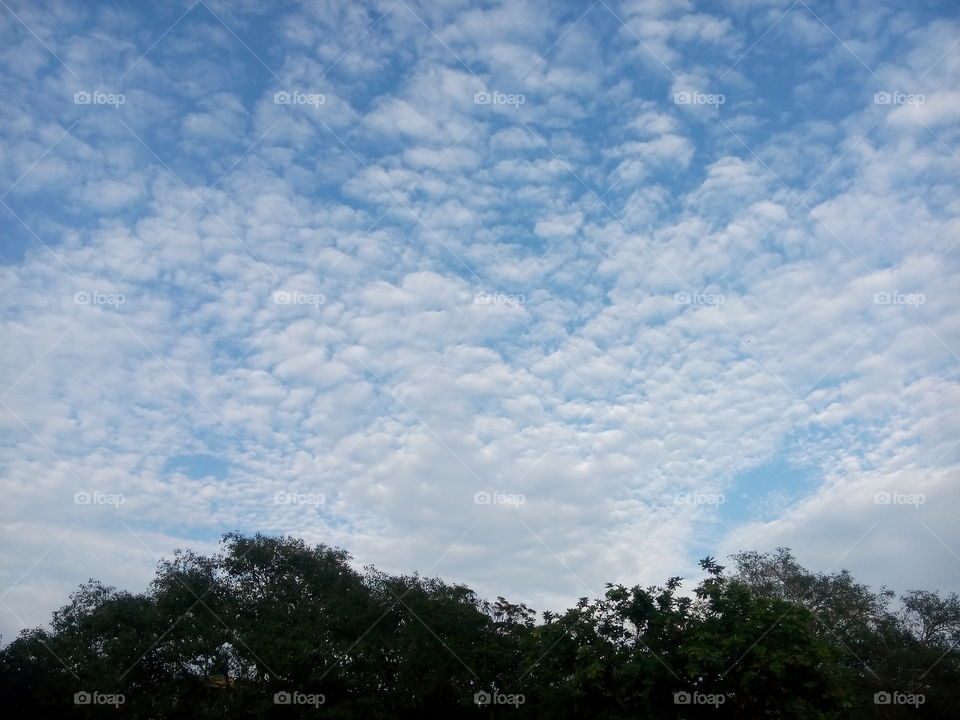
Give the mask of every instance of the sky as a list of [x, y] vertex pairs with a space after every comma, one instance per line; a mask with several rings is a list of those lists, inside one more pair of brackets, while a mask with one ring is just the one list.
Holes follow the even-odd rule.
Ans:
[[146, 589], [158, 561], [180, 547], [212, 553], [224, 532], [287, 534], [349, 550], [356, 562], [399, 573], [422, 572], [541, 609], [561, 609], [614, 583], [648, 585], [677, 574], [696, 579], [698, 558], [787, 546], [812, 570], [848, 569], [869, 585], [960, 591], [960, 310], [960, 7], [955, 2], [850, 0], [684, 0], [278, 2], [193, 0], [158, 3], [0, 0], [0, 488], [0, 632], [7, 643], [23, 628], [41, 625], [89, 577], [133, 591]]

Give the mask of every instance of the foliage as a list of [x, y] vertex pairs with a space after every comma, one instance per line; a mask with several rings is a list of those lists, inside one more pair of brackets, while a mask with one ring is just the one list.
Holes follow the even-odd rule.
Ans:
[[[89, 581], [53, 617], [50, 628], [26, 631], [0, 653], [0, 695], [14, 716], [151, 718], [318, 717], [340, 718], [503, 717], [528, 718], [846, 718], [949, 717], [960, 704], [960, 599], [925, 591], [908, 592], [895, 612], [890, 591], [872, 592], [844, 571], [822, 575], [803, 570], [786, 548], [771, 554], [743, 553], [733, 557], [735, 571], [730, 576], [712, 557], [700, 561], [705, 577], [688, 593], [677, 576], [658, 587], [608, 585], [602, 598], [584, 598], [563, 613], [544, 612], [539, 620], [532, 609], [501, 598], [488, 603], [466, 587], [416, 575], [392, 576], [370, 567], [355, 570], [346, 551], [289, 538], [227, 534], [220, 553], [210, 558], [183, 551], [161, 564], [147, 593], [131, 594]], [[875, 693], [891, 693], [891, 704], [876, 704]], [[90, 704], [74, 702], [82, 692], [95, 694]]]

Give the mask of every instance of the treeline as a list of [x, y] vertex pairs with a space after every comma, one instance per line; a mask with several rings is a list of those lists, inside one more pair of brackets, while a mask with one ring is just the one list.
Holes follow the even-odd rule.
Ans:
[[27, 630], [0, 652], [0, 701], [8, 717], [215, 718], [601, 718], [954, 718], [960, 706], [960, 599], [917, 590], [897, 599], [888, 591], [873, 592], [846, 573], [818, 574], [801, 569], [789, 552], [736, 554], [729, 573], [711, 558], [700, 561], [706, 578], [686, 593], [678, 576], [652, 587], [609, 585], [602, 599], [582, 599], [564, 613], [541, 613], [501, 598], [487, 603], [467, 587], [415, 575], [389, 575], [370, 567], [356, 572], [345, 551], [294, 539], [232, 534], [224, 536], [220, 554], [210, 557], [182, 551], [160, 565], [148, 592], [133, 594], [90, 582], [80, 587], [45, 629]]

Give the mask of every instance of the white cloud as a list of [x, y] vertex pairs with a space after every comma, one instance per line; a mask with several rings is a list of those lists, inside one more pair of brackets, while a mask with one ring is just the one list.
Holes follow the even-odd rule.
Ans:
[[[285, 44], [252, 43], [270, 71], [229, 35], [192, 16], [130, 74], [127, 109], [63, 107], [25, 89], [22, 76], [66, 88], [64, 77], [28, 54], [13, 70], [1, 141], [9, 164], [5, 201], [51, 249], [45, 249], [8, 213], [10, 227], [25, 238], [24, 253], [2, 265], [4, 357], [0, 388], [8, 543], [2, 570], [8, 585], [29, 569], [7, 601], [29, 623], [39, 622], [72, 585], [93, 574], [135, 589], [144, 585], [156, 558], [138, 549], [121, 520], [162, 554], [183, 543], [206, 550], [223, 528], [293, 533], [350, 548], [359, 560], [402, 571], [428, 570], [542, 607], [558, 607], [611, 581], [648, 583], [689, 570], [697, 552], [788, 543], [815, 568], [847, 562], [874, 582], [947, 586], [956, 560], [939, 547], [958, 545], [948, 512], [955, 483], [958, 320], [955, 300], [956, 161], [948, 152], [956, 83], [944, 71], [957, 62], [942, 21], [905, 33], [896, 52], [862, 30], [881, 78], [896, 89], [898, 61], [915, 77], [928, 68], [924, 106], [882, 108], [865, 98], [836, 117], [812, 117], [776, 84], [778, 66], [748, 54], [727, 78], [750, 107], [687, 113], [672, 102], [671, 90], [694, 82], [705, 93], [785, 8], [780, 3], [751, 18], [697, 12], [694, 4], [637, 3], [619, 9], [629, 24], [677, 73], [633, 54], [638, 41], [599, 5], [577, 24], [536, 3], [482, 9], [412, 6], [441, 40], [399, 6], [370, 29], [387, 7], [305, 8], [279, 18], [225, 13], [242, 30], [258, 24]], [[810, 487], [780, 487], [776, 475], [733, 521], [720, 509], [677, 505], [677, 492], [758, 493], [739, 486], [746, 472], [774, 461], [806, 467]], [[86, 81], [116, 75], [69, 10], [59, 30], [33, 11], [24, 16]], [[814, 61], [834, 39], [799, 7], [787, 19], [801, 56]], [[321, 109], [275, 105], [271, 96], [280, 86], [326, 93]], [[922, 492], [931, 499], [919, 509], [873, 505], [876, 491]], [[74, 506], [73, 493], [85, 487], [128, 498], [120, 508]], [[528, 92], [522, 108], [475, 106], [474, 92]], [[804, 92], [826, 91], [843, 65], [831, 54]], [[274, 503], [275, 492], [322, 493], [326, 502], [308, 508]], [[476, 492], [524, 494], [521, 506], [476, 504]], [[30, 563], [72, 522], [76, 542], [59, 545], [31, 570]], [[176, 465], [189, 454], [216, 457], [222, 472]], [[925, 561], [911, 563], [911, 545], [890, 549], [901, 539], [922, 544]], [[32, 47], [11, 25], [4, 40]], [[139, 44], [117, 40], [133, 62]], [[776, 53], [780, 34], [755, 52]], [[76, 118], [78, 125], [38, 162]], [[217, 70], [212, 48], [229, 58]]]

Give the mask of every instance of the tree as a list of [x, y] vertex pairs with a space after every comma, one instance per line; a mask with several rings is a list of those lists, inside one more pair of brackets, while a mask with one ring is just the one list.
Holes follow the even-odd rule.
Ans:
[[[501, 597], [489, 603], [464, 586], [415, 575], [389, 575], [372, 567], [356, 570], [347, 551], [291, 538], [227, 534], [217, 555], [203, 556], [185, 550], [160, 563], [148, 591], [136, 595], [91, 581], [81, 586], [53, 616], [49, 629], [28, 630], [0, 652], [0, 699], [8, 711], [35, 719], [73, 717], [150, 718], [321, 717], [381, 719], [433, 716], [533, 719], [798, 718], [950, 717], [958, 705], [960, 599], [922, 590], [906, 593], [897, 612], [889, 609], [892, 594], [856, 583], [847, 571], [821, 575], [804, 570], [787, 550], [736, 555], [732, 576], [711, 556], [701, 562], [705, 577], [687, 592], [678, 576], [658, 586], [607, 585], [602, 598], [583, 598], [562, 613], [535, 611]], [[888, 692], [925, 700], [921, 706], [875, 704], [873, 694]], [[116, 707], [73, 702], [76, 692], [115, 702]]]

